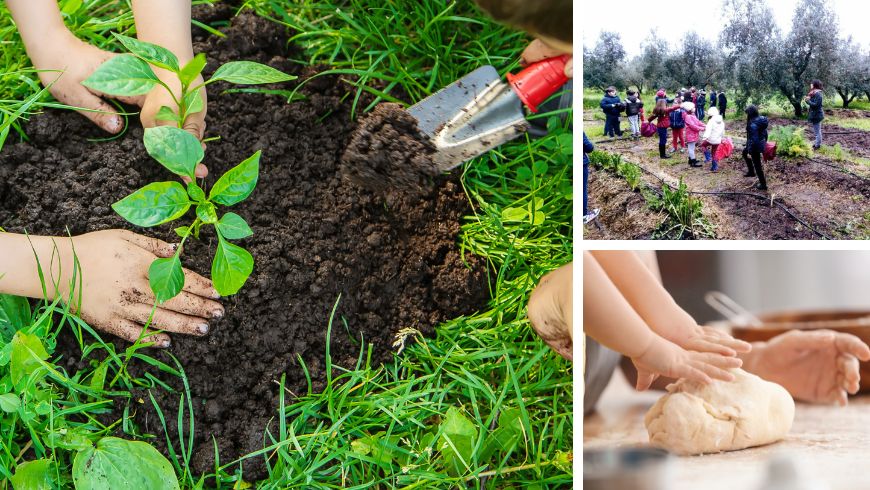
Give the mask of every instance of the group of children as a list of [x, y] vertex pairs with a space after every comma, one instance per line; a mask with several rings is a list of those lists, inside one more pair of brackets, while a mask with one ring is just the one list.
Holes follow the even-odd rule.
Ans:
[[656, 105], [648, 119], [651, 124], [655, 120], [659, 139], [659, 154], [662, 159], [670, 158], [667, 152], [667, 131], [671, 128], [673, 153], [688, 151], [688, 164], [692, 167], [702, 167], [696, 157], [696, 149], [699, 143], [704, 152], [705, 162], [711, 164], [710, 172], [718, 172], [718, 162], [717, 151], [725, 135], [725, 122], [717, 106], [712, 106], [707, 113], [708, 117], [707, 123], [703, 123], [705, 92], [695, 96], [694, 87], [692, 92], [688, 91], [670, 100], [663, 89], [656, 94]]

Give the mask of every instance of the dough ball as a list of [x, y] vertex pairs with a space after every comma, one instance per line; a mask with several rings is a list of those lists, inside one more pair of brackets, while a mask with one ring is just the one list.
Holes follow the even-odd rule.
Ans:
[[789, 431], [793, 422], [795, 406], [791, 395], [782, 387], [739, 369], [734, 369], [735, 382], [714, 381], [708, 385], [682, 379], [666, 387], [669, 393], [660, 398], [646, 414], [645, 423], [652, 444], [680, 455], [692, 455], [736, 450], [773, 443], [783, 438]]

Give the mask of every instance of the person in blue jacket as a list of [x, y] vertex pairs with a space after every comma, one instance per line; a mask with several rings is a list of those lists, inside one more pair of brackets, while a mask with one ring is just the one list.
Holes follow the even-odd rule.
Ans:
[[586, 224], [598, 217], [600, 210], [598, 209], [593, 209], [591, 214], [588, 209], [588, 189], [589, 159], [588, 154], [594, 151], [594, 145], [588, 138], [584, 131], [583, 136], [583, 206], [584, 224]]
[[822, 138], [821, 123], [824, 118], [823, 103], [823, 87], [820, 80], [813, 80], [811, 84], [811, 89], [805, 99], [809, 106], [808, 120], [812, 124], [815, 136], [814, 150], [818, 150], [822, 144]]
[[710, 107], [716, 107], [718, 103], [718, 98], [717, 93], [715, 89], [711, 89], [710, 95], [709, 97]]
[[696, 116], [699, 120], [703, 121], [705, 113], [705, 107], [707, 102], [707, 98], [706, 91], [702, 88], [697, 99], [696, 110]]
[[718, 94], [718, 110], [720, 114], [724, 119], [726, 114], [727, 108], [727, 98], [724, 90], [721, 90]]
[[622, 137], [623, 133], [620, 127], [619, 115], [624, 109], [624, 105], [616, 93], [616, 88], [610, 85], [605, 92], [605, 97], [600, 101], [600, 106], [606, 117], [605, 122], [604, 135], [611, 137]]
[[747, 140], [746, 146], [743, 151], [743, 158], [747, 165], [748, 171], [744, 177], [753, 177], [757, 176], [759, 181], [755, 188], [762, 190], [767, 190], [767, 185], [763, 170], [761, 157], [766, 147], [768, 138], [768, 119], [760, 114], [756, 105], [751, 105], [746, 108], [747, 122], [746, 126]]

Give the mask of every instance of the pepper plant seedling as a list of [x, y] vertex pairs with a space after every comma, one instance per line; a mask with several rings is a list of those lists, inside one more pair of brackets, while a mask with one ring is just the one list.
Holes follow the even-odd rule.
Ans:
[[[202, 225], [214, 225], [218, 241], [211, 272], [213, 284], [218, 293], [224, 296], [235, 294], [244, 284], [252, 272], [254, 263], [251, 253], [229, 241], [245, 238], [254, 234], [242, 216], [228, 211], [219, 217], [218, 206], [231, 206], [244, 200], [251, 194], [258, 180], [260, 151], [226, 172], [217, 180], [208, 193], [196, 183], [194, 171], [205, 155], [200, 140], [182, 128], [187, 117], [203, 110], [201, 92], [207, 85], [217, 81], [248, 85], [283, 82], [297, 78], [268, 66], [248, 61], [233, 61], [221, 65], [207, 81], [193, 86], [207, 62], [201, 53], [181, 67], [176, 56], [163, 47], [118, 34], [113, 34], [130, 53], [116, 56], [105, 62], [82, 83], [88, 87], [110, 95], [123, 96], [144, 95], [160, 84], [172, 95], [176, 108], [161, 107], [157, 115], [158, 120], [173, 121], [176, 125], [147, 128], [144, 132], [144, 145], [149, 155], [174, 174], [191, 180], [185, 187], [177, 181], [151, 183], [113, 204], [113, 209], [127, 221], [137, 226], [150, 227], [171, 222], [183, 217], [192, 206], [197, 216], [190, 225], [174, 228], [182, 241], [173, 257], [156, 259], [149, 268], [149, 283], [159, 304], [181, 293], [185, 278], [179, 257], [184, 243], [191, 235], [198, 238]], [[165, 69], [177, 75], [181, 85], [180, 98], [155, 74], [150, 65]]]

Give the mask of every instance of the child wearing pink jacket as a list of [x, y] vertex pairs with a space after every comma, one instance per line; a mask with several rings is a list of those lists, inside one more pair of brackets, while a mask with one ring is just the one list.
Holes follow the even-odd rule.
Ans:
[[695, 114], [695, 104], [691, 102], [684, 102], [681, 107], [685, 112], [684, 123], [685, 121], [685, 135], [688, 148], [689, 158], [688, 162], [690, 167], [703, 167], [695, 157], [695, 153], [696, 145], [699, 140], [700, 133], [706, 129], [706, 125], [699, 120]]

